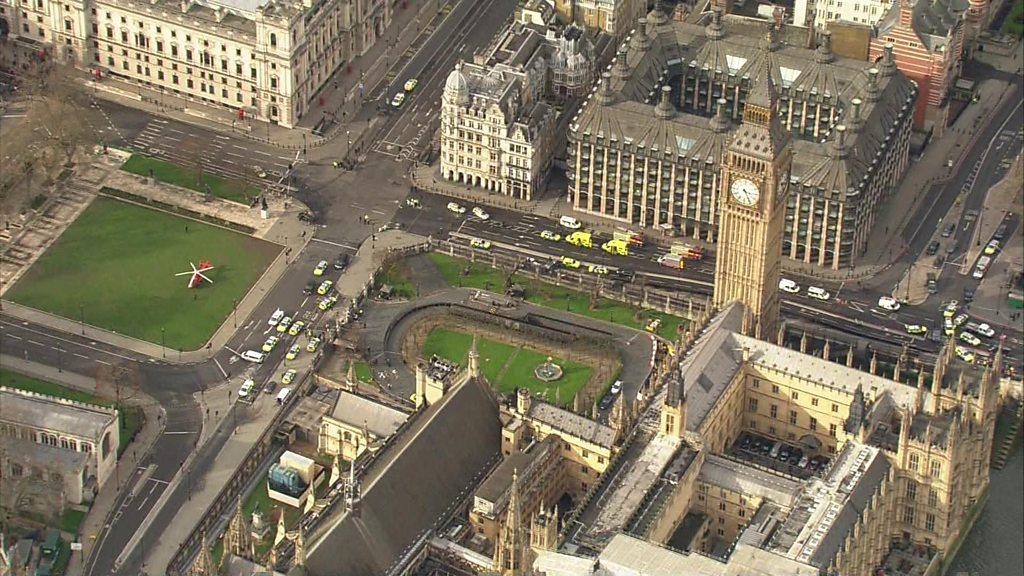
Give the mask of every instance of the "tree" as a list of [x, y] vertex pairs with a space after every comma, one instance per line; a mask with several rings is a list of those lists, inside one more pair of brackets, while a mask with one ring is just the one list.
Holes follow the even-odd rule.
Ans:
[[98, 141], [97, 132], [89, 122], [89, 98], [80, 84], [74, 81], [75, 72], [69, 67], [42, 61], [22, 74], [18, 97], [11, 105], [19, 108], [25, 113], [22, 117], [0, 124], [0, 204], [5, 215], [20, 213], [40, 192], [32, 188], [38, 183], [45, 185], [55, 180], [62, 169], [71, 163], [78, 151]]

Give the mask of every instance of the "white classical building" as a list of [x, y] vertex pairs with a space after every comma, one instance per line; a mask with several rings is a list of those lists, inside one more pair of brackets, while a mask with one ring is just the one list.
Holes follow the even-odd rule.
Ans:
[[392, 18], [388, 0], [0, 0], [0, 19], [5, 20], [14, 42], [42, 46], [60, 60], [182, 97], [239, 111], [239, 117], [251, 116], [290, 127], [309, 110], [321, 88], [334, 72], [368, 49], [383, 33]]
[[806, 25], [809, 17], [813, 14], [815, 26], [820, 30], [826, 30], [829, 22], [846, 22], [873, 26], [878, 23], [892, 4], [892, 0], [795, 0], [793, 7], [793, 24], [800, 26]]
[[118, 410], [5, 387], [0, 387], [0, 481], [10, 486], [20, 479], [43, 482], [50, 481], [63, 486], [63, 501], [74, 504], [90, 501], [112, 475], [116, 464], [119, 443]]
[[555, 132], [557, 112], [544, 98], [559, 100], [583, 96], [592, 84], [595, 72], [593, 47], [582, 28], [571, 26], [560, 32], [532, 25], [512, 23], [487, 50], [475, 57], [472, 63], [458, 63], [446, 80], [442, 98], [441, 137], [441, 175], [445, 179], [483, 188], [517, 198], [530, 200], [546, 179], [558, 138]]

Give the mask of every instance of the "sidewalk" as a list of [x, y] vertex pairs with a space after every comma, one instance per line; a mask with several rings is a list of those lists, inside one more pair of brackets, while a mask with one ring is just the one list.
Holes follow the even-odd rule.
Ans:
[[[140, 85], [125, 79], [107, 76], [97, 83], [90, 74], [82, 73], [78, 80], [93, 90], [94, 96], [120, 103], [157, 115], [292, 150], [321, 146], [347, 131], [359, 137], [366, 128], [369, 117], [356, 120], [364, 103], [373, 97], [370, 92], [386, 75], [389, 67], [399, 62], [399, 58], [442, 9], [447, 0], [423, 0], [419, 2], [409, 2], [409, 6], [394, 13], [386, 34], [363, 54], [354, 58], [347, 66], [340, 67], [313, 98], [310, 111], [291, 128], [249, 118], [239, 120], [237, 111], [210, 105], [196, 100]], [[336, 119], [326, 136], [316, 136], [311, 129], [327, 115]]]
[[[72, 555], [67, 568], [66, 574], [80, 574], [83, 559], [87, 558], [96, 539], [110, 519], [123, 487], [128, 484], [135, 474], [139, 458], [147, 453], [162, 432], [165, 421], [162, 417], [163, 409], [157, 402], [141, 392], [127, 403], [141, 407], [145, 415], [145, 422], [133, 441], [125, 450], [118, 461], [115, 476], [116, 487], [109, 484], [100, 490], [81, 525], [78, 540], [83, 546], [82, 552]], [[3, 355], [0, 364], [16, 372], [93, 394], [97, 394], [95, 379], [10, 356]]]

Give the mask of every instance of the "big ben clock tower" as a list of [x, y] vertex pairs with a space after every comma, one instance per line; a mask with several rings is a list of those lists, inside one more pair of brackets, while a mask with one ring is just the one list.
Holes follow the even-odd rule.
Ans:
[[777, 96], [772, 76], [769, 50], [763, 52], [762, 70], [748, 92], [742, 115], [742, 121], [726, 151], [721, 169], [720, 217], [713, 303], [719, 308], [735, 300], [744, 304], [750, 314], [748, 333], [758, 338], [773, 337], [778, 324], [780, 266], [782, 255], [782, 243], [792, 148], [789, 134], [781, 125], [778, 117]]

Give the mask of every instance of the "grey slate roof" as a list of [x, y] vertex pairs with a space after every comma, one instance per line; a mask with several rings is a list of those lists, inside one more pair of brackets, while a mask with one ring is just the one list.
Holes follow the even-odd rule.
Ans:
[[116, 417], [116, 411], [109, 408], [65, 400], [40, 394], [0, 386], [0, 421], [10, 422], [32, 428], [41, 428], [70, 435], [98, 440], [102, 432]]
[[602, 447], [612, 448], [615, 438], [615, 431], [608, 426], [574, 413], [540, 401], [533, 401], [528, 414], [529, 418], [542, 422], [554, 428]]
[[394, 433], [410, 416], [403, 412], [343, 390], [331, 414], [332, 419], [357, 427], [362, 427], [365, 423], [367, 430], [379, 437], [387, 437]]
[[[732, 134], [716, 134], [708, 118], [681, 111], [670, 118], [659, 118], [654, 111], [661, 86], [679, 76], [692, 64], [698, 69], [719, 70], [736, 78], [758, 79], [762, 74], [766, 57], [763, 38], [733, 33], [731, 29], [749, 27], [749, 23], [727, 15], [721, 22], [713, 18], [706, 28], [685, 22], [667, 21], [659, 26], [648, 22], [645, 32], [637, 29], [627, 43], [628, 53], [620, 49], [610, 70], [573, 120], [573, 133], [612, 140], [630, 149], [676, 155], [717, 163], [721, 157], [720, 140]], [[917, 88], [895, 68], [879, 70], [875, 87], [869, 86], [868, 71], [873, 64], [834, 56], [826, 42], [816, 51], [785, 42], [790, 35], [783, 34], [768, 54], [770, 74], [783, 99], [795, 93], [829, 95], [836, 99], [841, 112], [836, 124], [848, 124], [844, 155], [831, 155], [829, 141], [836, 139], [835, 129], [825, 133], [819, 143], [797, 138], [793, 143], [793, 176], [814, 186], [822, 186], [824, 195], [853, 193], [853, 189], [829, 189], [824, 186], [850, 186], [861, 181], [870, 171], [899, 117], [908, 114]], [[852, 117], [853, 99], [861, 100], [858, 120]]]
[[358, 517], [339, 509], [307, 537], [307, 558], [306, 573], [310, 576], [358, 576], [384, 574], [403, 552], [437, 521], [444, 511], [466, 491], [472, 488], [486, 468], [500, 453], [500, 425], [497, 405], [485, 382], [472, 379], [451, 390], [438, 402], [425, 409], [397, 439], [397, 443], [365, 472], [362, 478], [362, 506]]

